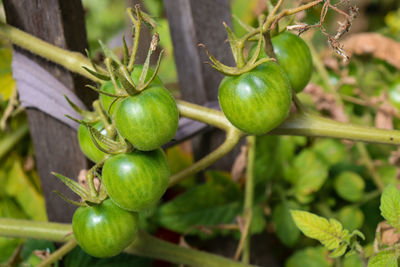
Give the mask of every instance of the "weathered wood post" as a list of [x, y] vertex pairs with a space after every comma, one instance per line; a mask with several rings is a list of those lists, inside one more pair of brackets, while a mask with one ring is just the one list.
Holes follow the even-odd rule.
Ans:
[[[28, 108], [27, 111], [31, 135], [35, 150], [35, 157], [45, 199], [49, 221], [70, 222], [75, 207], [68, 204], [56, 195], [52, 190], [57, 190], [70, 197], [72, 196], [71, 192], [49, 172], [55, 171], [69, 177], [77, 177], [80, 170], [88, 168], [88, 162], [80, 150], [77, 139], [76, 131], [53, 117], [36, 109]], [[80, 0], [4, 0], [7, 23], [36, 36], [50, 43], [66, 49], [83, 52], [87, 45], [86, 33], [83, 8]], [[89, 82], [77, 75], [73, 74], [59, 66], [29, 53], [17, 47], [13, 47], [19, 52], [28, 56], [48, 71], [68, 88], [78, 95], [88, 107], [96, 94], [82, 87]]]
[[[223, 75], [204, 62], [209, 61], [207, 56], [203, 49], [197, 45], [201, 43], [205, 44], [211, 53], [219, 60], [225, 64], [230, 65], [234, 64], [233, 58], [229, 45], [226, 41], [227, 35], [223, 26], [222, 22], [232, 25], [229, 0], [164, 0], [164, 5], [169, 23], [174, 49], [174, 55], [179, 78], [179, 84], [183, 99], [197, 104], [217, 106], [218, 87]], [[204, 156], [223, 141], [225, 135], [218, 131], [212, 131], [193, 139], [193, 144], [196, 159]], [[216, 166], [221, 169], [230, 170], [234, 156], [239, 152], [240, 148], [238, 145], [236, 148], [218, 162]]]

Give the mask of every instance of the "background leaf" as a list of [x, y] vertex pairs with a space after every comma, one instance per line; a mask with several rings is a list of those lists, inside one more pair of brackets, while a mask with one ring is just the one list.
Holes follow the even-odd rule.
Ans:
[[397, 267], [398, 265], [397, 261], [398, 257], [398, 253], [397, 252], [388, 250], [390, 251], [381, 251], [376, 255], [371, 258], [368, 263], [368, 267]]
[[291, 256], [286, 262], [285, 266], [288, 267], [329, 267], [333, 266], [333, 260], [328, 258], [327, 256], [328, 254], [327, 250], [322, 247], [310, 247], [305, 249], [301, 250], [298, 251]]
[[229, 175], [221, 172], [209, 171], [207, 174], [207, 183], [194, 186], [172, 200], [162, 205], [157, 212], [156, 217], [162, 227], [184, 234], [187, 230], [194, 231], [192, 227], [197, 225], [201, 226], [205, 226], [229, 223], [242, 211], [241, 198], [241, 193], [238, 186], [231, 179]]
[[381, 203], [380, 208], [382, 216], [386, 219], [389, 224], [399, 230], [400, 230], [400, 193], [398, 189], [394, 186], [392, 185], [388, 185], [384, 190], [381, 197]]
[[291, 246], [295, 244], [300, 236], [300, 232], [295, 223], [291, 215], [290, 210], [293, 209], [300, 209], [299, 205], [293, 201], [284, 201], [279, 203], [273, 208], [272, 215], [272, 221], [274, 225], [276, 233], [280, 240], [287, 246]]
[[364, 192], [365, 184], [364, 180], [357, 174], [353, 172], [345, 171], [347, 172], [343, 172], [335, 178], [334, 187], [339, 196], [346, 200], [353, 202], [359, 201], [362, 197]]

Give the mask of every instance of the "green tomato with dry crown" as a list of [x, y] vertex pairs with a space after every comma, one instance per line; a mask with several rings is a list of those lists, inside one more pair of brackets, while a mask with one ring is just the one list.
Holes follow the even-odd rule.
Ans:
[[175, 100], [168, 90], [161, 86], [152, 86], [135, 95], [130, 96], [121, 101], [114, 114], [114, 119], [115, 125], [120, 134], [132, 144], [137, 149], [144, 151], [148, 151], [156, 149], [162, 146], [173, 138], [178, 128], [179, 114]]
[[290, 82], [285, 72], [279, 65], [271, 61], [261, 65], [250, 71], [236, 76], [228, 76], [223, 79], [219, 87], [219, 102], [222, 110], [229, 121], [236, 127], [249, 134], [256, 135], [264, 134], [281, 124], [288, 114], [291, 106], [291, 87]]

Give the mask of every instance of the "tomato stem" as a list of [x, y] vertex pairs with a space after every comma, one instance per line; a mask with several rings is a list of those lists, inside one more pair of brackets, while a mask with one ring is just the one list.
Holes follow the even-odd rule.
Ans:
[[59, 260], [64, 256], [78, 245], [76, 240], [73, 238], [66, 243], [64, 245], [54, 252], [48, 257], [43, 261], [36, 266], [37, 267], [44, 267], [49, 266], [58, 260]]
[[[130, 246], [125, 249], [125, 252], [145, 257], [156, 258], [177, 264], [181, 264], [198, 267], [202, 266], [213, 267], [217, 267], [221, 266], [228, 267], [254, 267], [256, 266], [233, 261], [233, 260], [209, 253], [187, 248], [161, 240], [139, 231], [135, 240]], [[56, 223], [0, 218], [0, 236], [6, 237], [23, 238], [29, 238], [53, 241], [54, 242], [66, 242], [74, 239], [72, 232], [72, 228], [71, 224]]]

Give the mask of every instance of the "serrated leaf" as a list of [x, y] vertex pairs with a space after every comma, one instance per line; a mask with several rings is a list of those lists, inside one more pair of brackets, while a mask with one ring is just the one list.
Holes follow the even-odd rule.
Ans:
[[299, 205], [293, 201], [286, 201], [278, 204], [273, 208], [272, 213], [272, 221], [274, 225], [276, 233], [279, 239], [287, 246], [291, 246], [295, 244], [300, 236], [300, 232], [295, 223], [290, 213], [290, 209], [300, 209]]
[[381, 197], [381, 201], [380, 208], [382, 216], [385, 218], [390, 225], [399, 230], [400, 230], [400, 191], [393, 185], [388, 185], [384, 190]]
[[334, 187], [339, 196], [348, 201], [355, 202], [359, 201], [362, 197], [364, 193], [365, 183], [363, 179], [358, 174], [353, 172], [345, 171], [338, 175], [335, 179], [334, 183]]
[[398, 265], [397, 261], [398, 257], [398, 253], [396, 251], [392, 251], [388, 250], [389, 251], [381, 251], [376, 255], [371, 258], [368, 263], [368, 267], [397, 267]]
[[287, 260], [285, 266], [288, 267], [329, 267], [333, 266], [333, 260], [328, 258], [327, 255], [328, 253], [326, 249], [322, 247], [310, 247], [305, 249], [297, 251]]
[[258, 234], [263, 232], [266, 226], [266, 220], [264, 212], [262, 208], [263, 207], [256, 205], [258, 206], [254, 206], [252, 210], [252, 219], [250, 227], [250, 233], [253, 234]]
[[307, 236], [311, 238], [316, 239], [322, 243], [327, 249], [332, 250], [338, 248], [343, 241], [348, 241], [349, 237], [348, 231], [343, 229], [342, 225], [337, 220], [333, 219], [328, 220], [324, 218], [308, 212], [304, 211], [296, 210], [292, 210], [291, 213], [294, 220], [298, 228]]
[[348, 246], [345, 242], [342, 242], [339, 246], [339, 247], [334, 250], [334, 251], [329, 254], [329, 257], [333, 258], [337, 258], [340, 257], [345, 254], [346, 250], [347, 250]]
[[220, 172], [208, 172], [207, 179], [207, 183], [191, 187], [191, 188], [171, 201], [161, 206], [157, 212], [156, 217], [160, 224], [166, 228], [180, 233], [184, 233], [189, 230], [195, 232], [194, 226], [207, 226], [227, 223], [231, 223], [234, 218], [242, 211], [241, 202], [241, 194], [237, 184], [232, 181], [228, 176]]

